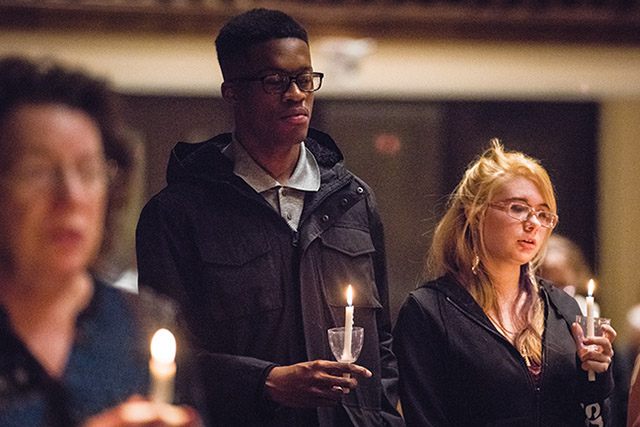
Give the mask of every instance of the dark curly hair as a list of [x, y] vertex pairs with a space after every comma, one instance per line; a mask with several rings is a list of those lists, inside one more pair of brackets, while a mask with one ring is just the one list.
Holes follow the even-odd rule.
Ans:
[[248, 50], [252, 45], [274, 39], [287, 38], [298, 38], [308, 44], [308, 33], [299, 23], [286, 13], [276, 10], [259, 8], [250, 10], [233, 18], [223, 26], [215, 41], [218, 59], [223, 75], [227, 74], [233, 63], [246, 58]]
[[[103, 241], [102, 254], [108, 252], [113, 241], [118, 222], [117, 213], [128, 201], [132, 191], [132, 175], [137, 161], [130, 132], [123, 120], [121, 99], [110, 87], [106, 81], [90, 76], [83, 71], [66, 67], [48, 58], [36, 59], [29, 59], [17, 56], [10, 56], [0, 59], [0, 130], [4, 127], [5, 122], [14, 110], [26, 104], [58, 104], [82, 111], [95, 120], [100, 130], [106, 158], [115, 171], [110, 182], [105, 235]], [[8, 170], [8, 165], [12, 160], [10, 154], [12, 149], [0, 132], [0, 170]]]

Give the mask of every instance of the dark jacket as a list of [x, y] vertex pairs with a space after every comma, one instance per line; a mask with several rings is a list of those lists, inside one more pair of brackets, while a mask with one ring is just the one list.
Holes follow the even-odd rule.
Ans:
[[204, 358], [209, 367], [210, 399], [216, 419], [221, 425], [257, 426], [278, 425], [303, 425], [298, 411], [273, 407], [264, 400], [263, 390], [266, 377], [273, 366], [317, 359], [334, 360], [328, 345], [327, 329], [344, 325], [347, 284], [354, 287], [355, 325], [365, 327], [364, 348], [357, 363], [373, 371], [373, 378], [360, 381], [356, 391], [345, 396], [343, 407], [313, 411], [321, 426], [353, 424], [359, 426], [404, 425], [395, 409], [397, 398], [397, 369], [395, 356], [391, 352], [391, 334], [383, 230], [371, 189], [344, 167], [341, 153], [328, 135], [311, 129], [304, 145], [314, 154], [321, 171], [320, 191], [307, 193], [298, 231], [293, 231], [265, 200], [240, 178], [233, 174], [233, 165], [219, 150], [231, 141], [231, 134], [223, 134], [201, 144], [178, 144], [172, 153], [167, 174], [168, 186], [150, 200], [143, 210], [137, 229], [139, 281], [169, 295], [179, 302], [190, 328], [201, 348], [209, 352]]
[[[543, 357], [540, 381], [537, 387], [533, 381], [523, 357], [497, 330], [474, 299], [460, 284], [447, 276], [428, 283], [410, 293], [400, 312], [394, 331], [394, 347], [400, 368], [401, 400], [407, 426], [467, 427], [472, 426], [555, 427], [597, 425], [598, 416], [604, 416], [604, 399], [612, 392], [611, 368], [607, 373], [597, 375], [597, 382], [588, 383], [586, 372], [581, 369], [570, 327], [580, 310], [576, 302], [567, 294], [542, 282], [540, 293], [545, 305], [545, 328], [543, 336]], [[594, 424], [585, 424], [585, 412], [594, 420]]]

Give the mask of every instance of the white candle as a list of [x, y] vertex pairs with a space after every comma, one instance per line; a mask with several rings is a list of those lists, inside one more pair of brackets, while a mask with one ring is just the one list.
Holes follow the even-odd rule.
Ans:
[[[588, 295], [586, 298], [587, 325], [587, 332], [586, 330], [587, 337], [594, 337], [594, 300], [593, 293], [595, 285], [593, 279], [590, 279], [588, 286]], [[595, 381], [596, 378], [594, 370], [588, 370], [588, 381]]]
[[343, 356], [343, 361], [351, 362], [352, 356], [351, 350], [352, 338], [352, 334], [353, 318], [354, 308], [352, 305], [352, 287], [353, 286], [349, 285], [347, 291], [347, 303], [348, 305], [345, 309], [345, 324]]
[[176, 343], [175, 338], [171, 332], [166, 329], [159, 329], [154, 335], [151, 342], [151, 358], [149, 364], [151, 385], [149, 397], [152, 402], [172, 404], [173, 400], [174, 381], [176, 370], [176, 365], [174, 361], [176, 353]]

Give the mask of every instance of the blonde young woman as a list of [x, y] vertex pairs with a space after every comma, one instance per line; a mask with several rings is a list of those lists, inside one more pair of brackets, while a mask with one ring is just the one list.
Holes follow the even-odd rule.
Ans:
[[[539, 163], [521, 153], [505, 152], [496, 139], [489, 148], [470, 166], [450, 199], [450, 207], [436, 229], [427, 264], [430, 280], [411, 293], [401, 309], [394, 332], [394, 349], [398, 358], [400, 370], [401, 402], [408, 426], [519, 426], [570, 426], [605, 425], [606, 413], [604, 401], [613, 388], [610, 365], [613, 353], [611, 344], [616, 334], [612, 328], [606, 328], [606, 337], [586, 339], [574, 321], [580, 310], [576, 302], [567, 294], [536, 278], [535, 271], [542, 249], [558, 220], [553, 189], [547, 173]], [[597, 372], [595, 382], [588, 382], [587, 369]]]

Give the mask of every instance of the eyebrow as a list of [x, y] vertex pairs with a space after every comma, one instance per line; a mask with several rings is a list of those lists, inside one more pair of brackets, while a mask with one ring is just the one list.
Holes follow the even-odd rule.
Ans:
[[264, 77], [270, 75], [278, 74], [279, 75], [296, 76], [299, 74], [315, 72], [312, 67], [304, 67], [291, 72], [286, 70], [277, 68], [268, 68], [264, 70], [258, 72], [259, 76]]
[[[529, 203], [527, 199], [520, 197], [513, 197], [505, 199], [501, 202], [515, 202], [513, 201], [521, 202], [528, 205], [529, 206], [533, 207]], [[548, 204], [546, 203], [542, 203], [534, 207], [536, 207], [536, 208], [541, 207], [547, 208], [548, 209], [550, 208]]]

